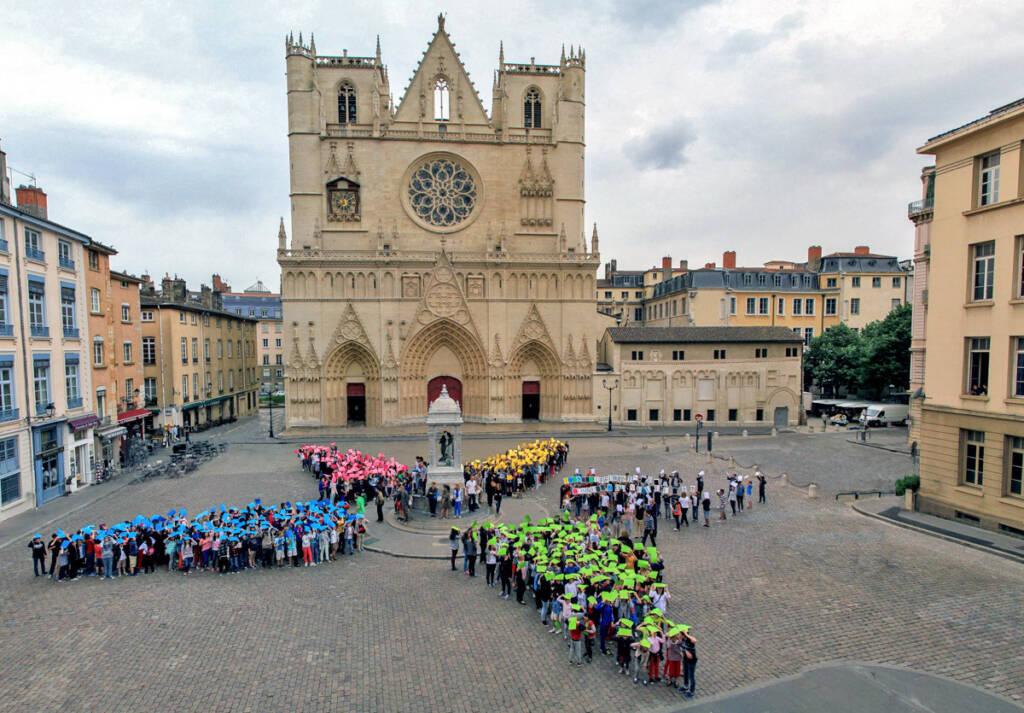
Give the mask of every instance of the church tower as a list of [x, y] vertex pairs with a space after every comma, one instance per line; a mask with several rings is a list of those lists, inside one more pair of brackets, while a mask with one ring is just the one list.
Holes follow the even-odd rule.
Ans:
[[431, 39], [398, 102], [394, 102], [378, 36], [373, 56], [319, 56], [313, 37], [286, 37], [291, 239], [279, 248], [284, 319], [292, 337], [286, 387], [289, 426], [379, 425], [424, 420], [429, 403], [445, 385], [469, 421], [592, 420], [591, 363], [575, 355], [594, 353], [599, 329], [594, 287], [599, 258], [584, 241], [584, 158], [585, 52], [575, 46], [554, 65], [507, 61], [501, 44], [488, 114], [440, 15]]

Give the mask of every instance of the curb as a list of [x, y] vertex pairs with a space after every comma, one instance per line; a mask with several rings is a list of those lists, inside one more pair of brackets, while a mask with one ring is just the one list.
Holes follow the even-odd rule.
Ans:
[[909, 523], [893, 520], [876, 513], [869, 512], [856, 507], [856, 503], [850, 503], [851, 509], [860, 514], [880, 521], [892, 526], [914, 531], [925, 535], [944, 540], [972, 549], [994, 555], [1019, 564], [1024, 564], [1024, 557], [1019, 556], [999, 549], [964, 540], [957, 537], [928, 529]]
[[434, 560], [447, 561], [451, 555], [444, 556], [430, 555], [423, 555], [400, 553], [373, 547], [363, 546], [366, 551], [372, 552], [396, 558], [405, 559]]

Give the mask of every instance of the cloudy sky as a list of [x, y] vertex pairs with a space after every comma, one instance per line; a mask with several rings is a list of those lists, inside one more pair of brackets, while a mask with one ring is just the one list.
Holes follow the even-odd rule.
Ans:
[[303, 3], [300, 10], [272, 2], [0, 2], [4, 99], [0, 104], [0, 136], [12, 167], [34, 174], [49, 195], [50, 217], [119, 248], [118, 268], [133, 272], [175, 272], [196, 283], [218, 270], [238, 290], [258, 279], [277, 285], [275, 254], [278, 217], [289, 215], [283, 36], [314, 31], [320, 54], [371, 55], [379, 33], [397, 101], [433, 31], [439, 9], [487, 108], [500, 39], [509, 61], [557, 62], [562, 44], [584, 45], [587, 52], [587, 221], [599, 225], [603, 260], [618, 258], [620, 267], [647, 268], [665, 254], [703, 264], [734, 248], [742, 265], [805, 256], [808, 244], [822, 244], [827, 252], [862, 245], [908, 257], [913, 237], [905, 205], [920, 194], [919, 169], [929, 162], [913, 152], [926, 139], [1024, 95], [1014, 78], [1024, 62], [1024, 4], [1013, 0], [635, 0], [583, 0], [504, 2], [500, 15], [478, 3], [450, 2], [440, 7], [393, 0]]

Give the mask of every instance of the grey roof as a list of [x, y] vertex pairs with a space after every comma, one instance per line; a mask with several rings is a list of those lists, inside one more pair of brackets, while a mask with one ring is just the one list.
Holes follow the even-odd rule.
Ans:
[[877, 273], [884, 272], [901, 273], [907, 271], [899, 265], [898, 257], [878, 255], [873, 254], [863, 255], [848, 253], [836, 253], [822, 257], [820, 273], [829, 274], [847, 272]]
[[738, 343], [775, 342], [802, 343], [804, 339], [787, 327], [737, 326], [730, 327], [610, 327], [605, 330], [615, 343]]

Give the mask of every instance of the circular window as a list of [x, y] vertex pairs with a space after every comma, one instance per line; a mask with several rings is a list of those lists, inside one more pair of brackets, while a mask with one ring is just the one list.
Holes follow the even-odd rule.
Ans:
[[437, 232], [451, 232], [466, 227], [472, 220], [481, 197], [479, 178], [467, 162], [457, 157], [448, 155], [432, 155], [414, 164], [409, 172], [406, 183], [406, 207], [412, 217], [427, 228]]

